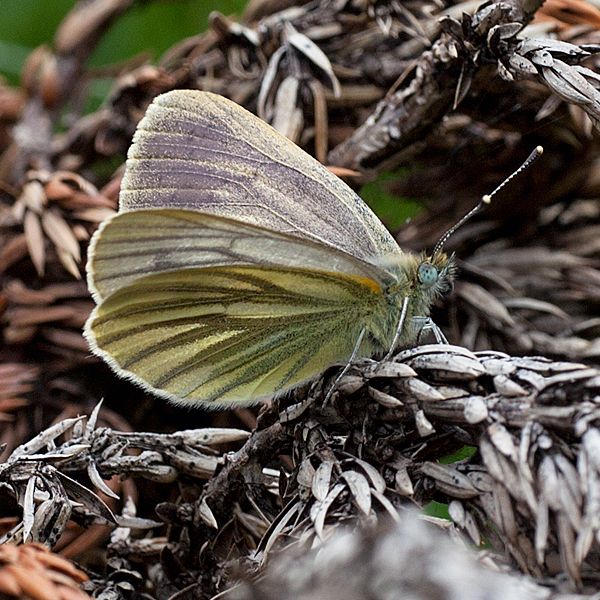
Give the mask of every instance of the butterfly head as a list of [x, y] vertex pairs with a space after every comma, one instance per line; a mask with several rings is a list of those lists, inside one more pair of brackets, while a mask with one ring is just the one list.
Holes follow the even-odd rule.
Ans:
[[456, 270], [454, 255], [450, 256], [440, 250], [430, 255], [423, 253], [419, 255], [403, 254], [401, 263], [395, 268], [391, 265], [386, 265], [387, 269], [396, 275], [398, 281], [389, 288], [390, 301], [400, 308], [406, 296], [410, 297], [409, 315], [428, 317], [432, 303], [436, 298], [447, 295], [452, 291]]
[[452, 291], [456, 270], [454, 256], [449, 256], [443, 252], [437, 252], [429, 256], [424, 253], [413, 258], [407, 270], [409, 290], [408, 294], [411, 298], [409, 313], [418, 316], [428, 316], [432, 304], [436, 298], [447, 295]]
[[424, 252], [419, 255], [409, 254], [402, 254], [398, 263], [395, 256], [389, 263], [383, 262], [381, 266], [395, 275], [395, 282], [391, 285], [389, 292], [398, 294], [400, 303], [407, 294], [419, 308], [415, 307], [416, 311], [423, 310], [421, 314], [426, 315], [429, 311], [429, 307], [435, 298], [447, 295], [452, 291], [456, 270], [454, 255], [448, 255], [442, 251], [437, 251], [429, 255]]
[[438, 252], [429, 257], [424, 256], [417, 268], [416, 275], [417, 285], [424, 291], [428, 291], [433, 296], [444, 296], [451, 292], [453, 288], [453, 282], [456, 270], [454, 260], [454, 256], [449, 256], [442, 252]]

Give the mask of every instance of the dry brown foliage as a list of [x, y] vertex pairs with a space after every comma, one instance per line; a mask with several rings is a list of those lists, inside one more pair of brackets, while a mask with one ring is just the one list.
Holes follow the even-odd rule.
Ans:
[[[91, 73], [85, 62], [108, 27], [132, 4], [131, 0], [91, 0], [78, 3], [58, 29], [53, 48], [39, 48], [27, 59], [19, 89], [0, 84], [0, 246], [0, 419], [3, 540], [44, 542], [97, 570], [85, 588], [96, 595], [209, 598], [236, 584], [229, 597], [386, 598], [386, 590], [426, 597], [431, 587], [458, 594], [439, 566], [443, 556], [471, 586], [460, 590], [463, 598], [478, 598], [489, 582], [475, 574], [483, 567], [502, 573], [489, 593], [512, 598], [571, 598], [597, 595], [600, 558], [600, 372], [596, 367], [600, 353], [600, 195], [598, 132], [600, 101], [598, 66], [600, 10], [583, 0], [501, 1], [484, 5], [420, 0], [252, 1], [240, 21], [215, 13], [208, 31], [179, 43], [153, 64], [135, 59], [113, 71], [113, 89], [98, 112], [80, 114]], [[327, 406], [321, 400], [335, 373], [262, 410], [198, 416], [204, 428], [188, 433], [190, 417], [117, 381], [88, 351], [80, 330], [93, 305], [83, 281], [86, 245], [97, 225], [117, 208], [121, 166], [108, 176], [97, 165], [122, 163], [137, 124], [155, 95], [178, 87], [222, 93], [250, 109], [357, 185], [402, 165], [410, 173], [386, 188], [399, 195], [427, 198], [426, 209], [397, 234], [404, 248], [426, 248], [541, 143], [545, 156], [527, 175], [512, 182], [482, 218], [464, 227], [449, 243], [460, 259], [461, 274], [453, 294], [433, 315], [455, 346], [427, 346], [407, 351], [383, 367], [366, 362], [350, 370]], [[77, 572], [38, 547], [0, 545], [0, 588], [13, 597], [61, 598], [85, 596], [66, 583], [59, 592], [5, 574], [26, 557], [54, 581]], [[433, 499], [448, 506], [451, 521], [443, 522], [443, 539], [488, 549], [465, 554], [406, 517], [408, 507], [428, 505]], [[109, 405], [84, 424], [76, 413], [90, 413], [102, 395]], [[380, 554], [387, 547], [406, 550], [392, 566]], [[452, 464], [442, 460], [467, 445], [473, 450]], [[385, 519], [403, 520], [402, 531], [380, 525]], [[241, 423], [253, 434], [234, 433]]]

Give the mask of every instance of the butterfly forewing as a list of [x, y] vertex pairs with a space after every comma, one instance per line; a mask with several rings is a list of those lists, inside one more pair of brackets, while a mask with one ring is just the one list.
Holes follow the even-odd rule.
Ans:
[[162, 209], [122, 212], [104, 223], [94, 238], [89, 250], [88, 279], [90, 288], [99, 300], [149, 275], [183, 269], [224, 265], [273, 265], [291, 267], [311, 268], [371, 279], [379, 285], [388, 285], [394, 282], [389, 273], [333, 248], [245, 223], [189, 210]]
[[354, 192], [326, 168], [256, 117], [225, 98], [210, 93], [178, 89], [158, 97], [149, 108], [136, 133], [128, 155], [127, 168], [120, 194], [121, 210], [155, 207], [191, 208], [256, 224], [268, 229], [321, 243], [365, 260], [377, 260], [386, 255], [400, 253], [399, 247], [380, 221]]
[[[361, 330], [366, 326], [372, 314], [382, 310], [382, 295], [376, 284], [363, 278], [309, 269], [278, 267], [240, 267], [229, 266], [185, 269], [142, 278], [105, 299], [89, 319], [86, 334], [93, 348], [121, 374], [133, 379], [145, 387], [177, 402], [200, 402], [208, 406], [251, 403], [290, 387], [313, 376], [332, 363], [347, 360], [351, 355]], [[370, 350], [366, 342], [362, 354], [369, 354]]]

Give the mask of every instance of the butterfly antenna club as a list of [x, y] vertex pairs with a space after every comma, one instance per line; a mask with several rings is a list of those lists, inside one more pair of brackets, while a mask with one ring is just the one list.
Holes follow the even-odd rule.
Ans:
[[537, 146], [521, 166], [508, 177], [490, 194], [484, 195], [478, 204], [445, 233], [441, 237], [434, 248], [432, 255], [433, 256], [440, 252], [449, 238], [465, 223], [491, 203], [492, 198], [514, 178], [531, 166], [542, 154], [543, 150], [542, 146]]

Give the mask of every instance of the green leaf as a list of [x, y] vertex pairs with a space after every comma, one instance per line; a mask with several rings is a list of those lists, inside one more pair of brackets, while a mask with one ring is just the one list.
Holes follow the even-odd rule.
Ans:
[[439, 462], [442, 464], [450, 464], [458, 462], [472, 457], [477, 451], [477, 447], [465, 445], [457, 451], [450, 454], [440, 459]]
[[399, 197], [386, 191], [392, 182], [402, 179], [406, 175], [401, 172], [399, 173], [382, 173], [377, 179], [362, 186], [359, 193], [362, 198], [373, 210], [391, 231], [397, 230], [408, 220], [421, 212], [422, 207], [420, 203], [411, 199]]

